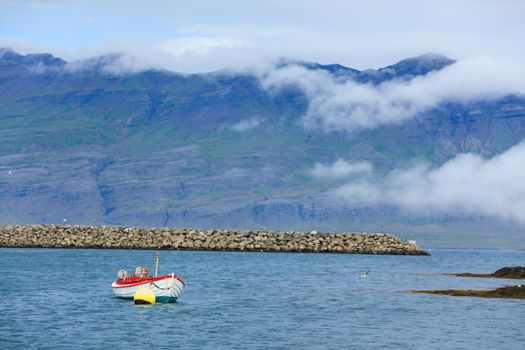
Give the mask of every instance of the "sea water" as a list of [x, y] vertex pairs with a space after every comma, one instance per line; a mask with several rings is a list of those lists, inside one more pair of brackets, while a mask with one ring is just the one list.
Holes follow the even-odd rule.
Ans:
[[[187, 284], [178, 302], [174, 304], [136, 305], [130, 301], [115, 298], [110, 286], [118, 270], [123, 268], [132, 271], [140, 264], [154, 269], [155, 252], [134, 250], [0, 249], [0, 348], [103, 348], [264, 349], [525, 349], [525, 300], [490, 299], [402, 293], [411, 289], [464, 289], [491, 288], [525, 281], [452, 277], [439, 274], [445, 272], [491, 272], [503, 266], [525, 265], [525, 251], [453, 250], [432, 250], [431, 256], [399, 256], [318, 254], [163, 251], [161, 255], [161, 273], [176, 272]], [[368, 278], [360, 276], [369, 269]]]

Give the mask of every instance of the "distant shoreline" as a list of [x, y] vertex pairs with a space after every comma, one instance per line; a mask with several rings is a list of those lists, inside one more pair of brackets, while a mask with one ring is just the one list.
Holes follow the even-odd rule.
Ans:
[[389, 255], [430, 255], [411, 241], [403, 241], [394, 235], [383, 233], [343, 232], [345, 233], [290, 231], [286, 232], [261, 230], [210, 230], [182, 228], [159, 228], [108, 226], [32, 225], [0, 226], [0, 247], [23, 248], [75, 248], [98, 249], [150, 249], [215, 251], [278, 252], [325, 253]]

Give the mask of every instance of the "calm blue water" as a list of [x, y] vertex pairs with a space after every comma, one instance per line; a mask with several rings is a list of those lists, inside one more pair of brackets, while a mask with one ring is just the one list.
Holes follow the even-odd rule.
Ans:
[[[525, 348], [525, 301], [515, 300], [482, 299], [400, 293], [404, 289], [460, 288], [488, 288], [517, 282], [508, 280], [474, 279], [440, 276], [439, 272], [491, 272], [502, 266], [525, 265], [525, 251], [432, 250], [432, 257], [378, 256], [356, 255], [202, 252], [163, 251], [161, 261], [161, 272], [176, 272], [188, 283], [178, 303], [141, 306], [114, 298], [110, 286], [119, 268], [131, 270], [140, 263], [153, 268], [155, 251], [30, 249], [0, 249], [1, 278], [0, 283], [0, 348], [160, 348], [265, 349], [302, 348], [325, 349], [347, 348], [362, 349], [510, 349]], [[372, 269], [367, 279], [359, 278], [360, 272]]]

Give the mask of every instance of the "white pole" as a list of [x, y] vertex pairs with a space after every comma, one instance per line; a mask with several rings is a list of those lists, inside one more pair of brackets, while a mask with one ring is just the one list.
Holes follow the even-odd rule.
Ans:
[[158, 249], [156, 257], [155, 273], [155, 277], [158, 277], [159, 270], [160, 256], [160, 252]]

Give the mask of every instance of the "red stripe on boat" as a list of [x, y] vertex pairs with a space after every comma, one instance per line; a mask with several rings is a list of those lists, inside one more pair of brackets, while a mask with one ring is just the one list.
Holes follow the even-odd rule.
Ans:
[[[120, 279], [115, 282], [114, 281], [115, 285], [112, 285], [112, 288], [123, 288], [130, 287], [143, 284], [146, 284], [162, 280], [167, 279], [172, 277], [171, 273], [170, 275], [168, 275], [157, 277], [149, 277], [144, 279], [139, 277], [135, 276], [128, 277], [124, 279]], [[173, 277], [178, 280], [185, 285], [185, 282], [177, 276], [175, 274]]]

